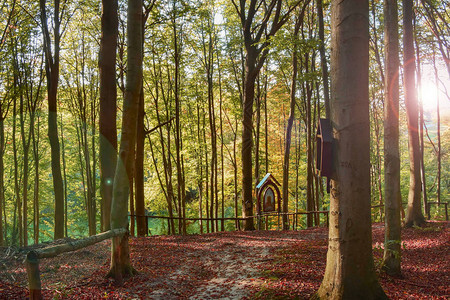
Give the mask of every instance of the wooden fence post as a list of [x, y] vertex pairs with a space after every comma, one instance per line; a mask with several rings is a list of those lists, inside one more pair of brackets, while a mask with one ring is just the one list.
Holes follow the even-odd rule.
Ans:
[[27, 253], [25, 265], [26, 263], [26, 267], [28, 278], [29, 289], [30, 295], [30, 300], [43, 299], [42, 297], [41, 290], [41, 285], [39, 267], [39, 260], [38, 255], [35, 251], [31, 251]]

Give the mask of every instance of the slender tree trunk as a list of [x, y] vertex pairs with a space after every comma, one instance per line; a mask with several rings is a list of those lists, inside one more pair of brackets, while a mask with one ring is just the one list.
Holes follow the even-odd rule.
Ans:
[[[137, 116], [138, 112], [140, 95], [142, 86], [142, 59], [143, 55], [142, 50], [142, 9], [143, 5], [142, 0], [128, 0], [128, 19], [127, 35], [128, 39], [127, 78], [123, 108], [122, 131], [120, 144], [119, 159], [117, 164], [113, 187], [113, 195], [111, 213], [111, 229], [128, 228], [128, 210], [127, 205], [130, 192], [129, 179], [132, 175], [133, 157], [133, 150], [135, 145], [136, 139]], [[111, 264], [110, 275], [120, 284], [123, 280], [123, 276], [135, 274], [135, 271], [131, 265], [128, 241], [128, 234], [112, 238]]]
[[313, 298], [320, 299], [388, 299], [377, 280], [372, 253], [372, 239], [370, 203], [370, 144], [369, 103], [369, 12], [368, 1], [353, 0], [343, 1], [334, 0], [332, 4], [331, 86], [332, 94], [331, 117], [335, 142], [334, 161], [334, 169], [331, 183], [330, 216], [327, 262], [324, 278], [318, 292]]
[[429, 217], [430, 216], [429, 211], [428, 203], [426, 179], [424, 159], [424, 129], [425, 123], [423, 109], [423, 98], [421, 95], [422, 84], [421, 75], [421, 64], [420, 51], [419, 44], [417, 38], [417, 34], [415, 37], [416, 50], [417, 70], [417, 80], [419, 100], [419, 119], [420, 121], [419, 126], [420, 152], [420, 163], [422, 186], [423, 202], [424, 210], [425, 214]]
[[[309, 85], [307, 82], [304, 86], [306, 91], [305, 90], [306, 102], [306, 134], [307, 156], [307, 197], [306, 201], [307, 211], [309, 212], [314, 210], [314, 195], [313, 188], [314, 190], [313, 184], [314, 186], [313, 177], [313, 170], [312, 135], [312, 126], [311, 117], [312, 119], [311, 110], [311, 95], [309, 91]], [[312, 227], [314, 219], [312, 214], [307, 214], [307, 227]], [[307, 62], [304, 64], [307, 65]]]
[[135, 165], [135, 144], [132, 151], [133, 160], [132, 158], [131, 176], [129, 178], [129, 190], [130, 188], [129, 195], [129, 211], [130, 217], [129, 232], [131, 236], [135, 236], [135, 216], [134, 218], [135, 213], [135, 209], [134, 205], [135, 201], [135, 196], [134, 192], [135, 190], [134, 185]]
[[296, 135], [295, 142], [295, 150], [296, 172], [296, 176], [295, 183], [296, 181], [295, 188], [295, 212], [296, 214], [294, 220], [294, 230], [297, 230], [298, 226], [298, 214], [297, 216], [298, 211], [298, 207], [299, 195], [298, 191], [299, 187], [299, 165], [300, 159], [299, 138], [300, 126], [296, 124], [300, 123], [295, 121], [294, 126], [294, 130]]
[[144, 117], [145, 113], [144, 108], [144, 99], [143, 88], [140, 96], [138, 116], [137, 119], [137, 131], [136, 148], [135, 171], [135, 207], [137, 218], [136, 217], [137, 233], [138, 236], [145, 236], [147, 233], [145, 213], [144, 185], [144, 144], [145, 140]]
[[43, 31], [45, 58], [45, 65], [47, 80], [47, 90], [48, 108], [49, 112], [48, 117], [48, 136], [51, 148], [51, 165], [55, 203], [54, 218], [54, 239], [59, 239], [64, 237], [64, 202], [63, 183], [61, 173], [60, 150], [57, 121], [57, 96], [59, 76], [60, 30], [60, 0], [54, 0], [54, 14], [53, 24], [54, 28], [53, 35], [54, 42], [53, 47], [53, 53], [52, 55], [51, 39], [48, 27], [48, 23], [46, 11], [46, 0], [40, 0], [41, 23]]
[[[180, 102], [179, 75], [180, 77], [179, 71], [181, 55], [180, 53], [181, 47], [181, 41], [179, 41], [179, 34], [177, 30], [177, 25], [175, 19], [172, 20], [173, 30], [173, 35], [175, 48], [174, 55], [175, 62], [174, 85], [175, 109], [175, 134], [176, 156], [177, 180], [177, 197], [179, 209], [179, 215], [181, 219], [179, 223], [179, 232], [186, 235], [185, 207], [185, 202], [184, 179], [184, 175], [182, 171], [182, 133], [180, 121], [181, 104]], [[175, 1], [174, 4], [175, 7]]]
[[[221, 68], [219, 58], [219, 54], [217, 54], [218, 73], [219, 93], [219, 98], [220, 108], [219, 106], [220, 113], [219, 117], [220, 123], [220, 131], [221, 143], [220, 147], [221, 165], [221, 199], [222, 197], [221, 206], [221, 214], [222, 218], [226, 217], [225, 216], [225, 199], [224, 182], [225, 178], [224, 161], [224, 150], [223, 127], [223, 98], [222, 91], [221, 72]], [[225, 224], [224, 219], [222, 219], [221, 222], [221, 231], [225, 231]]]
[[[253, 188], [252, 171], [252, 143], [253, 113], [253, 101], [255, 93], [255, 83], [256, 75], [255, 77], [256, 54], [254, 50], [248, 48], [247, 57], [245, 64], [245, 72], [244, 97], [242, 143], [242, 202], [242, 212], [244, 218], [253, 216], [253, 201], [252, 192]], [[249, 218], [244, 221], [244, 230], [255, 230], [253, 218]]]
[[413, 39], [413, 28], [412, 24], [413, 16], [413, 0], [403, 0], [403, 27], [404, 32], [403, 36], [404, 66], [405, 102], [407, 117], [409, 141], [410, 171], [410, 182], [407, 211], [405, 223], [405, 226], [410, 227], [414, 225], [421, 226], [425, 223], [425, 219], [422, 213], [421, 206], [421, 189], [420, 166], [420, 154], [418, 130], [418, 106], [415, 85], [415, 63]]
[[23, 245], [26, 247], [28, 244], [28, 190], [29, 168], [29, 153], [31, 138], [31, 131], [28, 132], [28, 136], [26, 136], [25, 131], [25, 122], [24, 118], [26, 114], [24, 110], [24, 102], [23, 95], [21, 95], [20, 100], [20, 124], [22, 144], [23, 154], [23, 173], [22, 188], [23, 210], [22, 214], [23, 218]]
[[37, 127], [37, 133], [36, 135], [35, 126], [31, 127], [33, 143], [34, 170], [35, 171], [34, 178], [34, 186], [33, 205], [33, 209], [34, 217], [33, 215], [34, 239], [34, 243], [37, 244], [39, 243], [39, 223], [40, 219], [39, 204], [39, 164], [40, 160], [38, 147], [39, 145], [39, 137], [40, 119], [38, 116], [37, 124], [36, 129]]
[[102, 33], [99, 58], [100, 80], [100, 96], [99, 137], [100, 183], [100, 191], [102, 199], [102, 230], [106, 231], [110, 229], [111, 206], [114, 174], [116, 168], [117, 152], [116, 103], [117, 96], [116, 75], [116, 59], [118, 32], [118, 0], [102, 0], [102, 18], [101, 23]]
[[269, 145], [268, 130], [268, 119], [267, 90], [268, 80], [266, 75], [265, 78], [265, 82], [264, 105], [264, 120], [265, 140], [265, 173], [269, 173], [269, 150], [268, 143]]
[[[255, 99], [256, 108], [255, 106], [256, 114], [256, 124], [255, 135], [255, 169], [254, 167], [255, 181], [254, 186], [256, 187], [258, 184], [260, 180], [260, 144], [261, 110], [261, 94], [260, 75], [258, 75], [257, 80], [257, 94]], [[258, 231], [260, 228], [260, 221], [258, 218], [257, 221]], [[254, 190], [255, 196], [258, 192], [258, 189], [255, 188], [255, 192]]]
[[[17, 104], [17, 100], [14, 96], [13, 105], [13, 117], [12, 140], [13, 151], [14, 171], [14, 190], [16, 201], [16, 205], [15, 209], [18, 211], [17, 230], [15, 230], [13, 225], [13, 232], [12, 245], [16, 245], [18, 237], [18, 245], [22, 247], [23, 245], [23, 241], [22, 236], [23, 238], [22, 213], [22, 201], [20, 193], [19, 171], [19, 167], [17, 153], [18, 151], [16, 143], [16, 132], [17, 108], [16, 110]], [[17, 86], [17, 79], [15, 76], [15, 86]]]
[[398, 21], [398, 5], [397, 0], [385, 0], [384, 5], [385, 47], [385, 110], [384, 133], [384, 166], [385, 218], [385, 243], [382, 269], [387, 273], [391, 275], [400, 275], [401, 271], [401, 224], [400, 207], [401, 203], [400, 180], [399, 128], [399, 64]]
[[[288, 213], [289, 207], [289, 167], [290, 153], [291, 143], [292, 129], [295, 118], [296, 100], [296, 88], [298, 67], [297, 46], [297, 38], [300, 27], [303, 20], [303, 14], [297, 16], [296, 21], [294, 32], [294, 47], [292, 57], [292, 75], [291, 79], [290, 100], [290, 108], [288, 121], [286, 131], [285, 145], [285, 149], [283, 167], [282, 201], [282, 208], [283, 213]], [[289, 218], [287, 215], [283, 215], [283, 230], [289, 230]]]
[[199, 146], [199, 154], [198, 152], [199, 158], [197, 162], [197, 171], [198, 177], [197, 184], [199, 192], [199, 219], [200, 233], [203, 234], [203, 219], [202, 221], [203, 215], [203, 144], [201, 132], [201, 126], [200, 109], [200, 105], [197, 101], [197, 142]]
[[64, 197], [65, 201], [64, 206], [65, 216], [64, 221], [65, 237], [68, 237], [68, 209], [67, 188], [67, 177], [66, 170], [65, 149], [65, 144], [64, 137], [63, 124], [62, 115], [60, 124], [61, 128], [61, 139], [62, 155], [63, 173], [64, 193]]
[[323, 85], [324, 102], [325, 110], [325, 115], [328, 120], [330, 117], [330, 106], [329, 85], [328, 66], [325, 51], [325, 43], [323, 11], [323, 0], [317, 0], [317, 8], [319, 31], [319, 36], [321, 43], [319, 48], [321, 61], [321, 66]]

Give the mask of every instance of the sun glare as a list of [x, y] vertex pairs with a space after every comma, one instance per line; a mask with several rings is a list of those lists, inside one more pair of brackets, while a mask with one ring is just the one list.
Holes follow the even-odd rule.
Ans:
[[[437, 103], [438, 91], [436, 86], [434, 82], [426, 81], [422, 83], [421, 92], [421, 98], [423, 105], [424, 109], [427, 110], [432, 109], [437, 107]], [[439, 100], [442, 101], [442, 99]]]

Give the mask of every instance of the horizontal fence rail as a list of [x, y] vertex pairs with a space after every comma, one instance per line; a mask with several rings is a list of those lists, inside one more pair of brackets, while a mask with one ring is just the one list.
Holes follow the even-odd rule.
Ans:
[[39, 265], [39, 259], [51, 258], [63, 253], [75, 251], [97, 243], [110, 238], [122, 235], [127, 233], [127, 229], [123, 228], [117, 228], [119, 229], [114, 229], [92, 236], [82, 239], [40, 249], [34, 250], [28, 252], [25, 260], [25, 264], [28, 278], [28, 282], [30, 295], [30, 299], [42, 299]]
[[[244, 221], [250, 219], [254, 219], [272, 217], [282, 217], [283, 215], [292, 216], [318, 214], [316, 215], [323, 214], [326, 216], [326, 226], [328, 223], [328, 215], [329, 211], [323, 210], [324, 211], [292, 212], [287, 213], [277, 212], [263, 213], [259, 215], [256, 215], [244, 217], [228, 217], [206, 218], [205, 217], [199, 218], [200, 217], [194, 218], [185, 218], [174, 216], [172, 217], [168, 216], [146, 215], [142, 215], [130, 214], [129, 217], [136, 219], [142, 218], [146, 218], [147, 235], [149, 231], [148, 220], [151, 219], [163, 219], [168, 221], [173, 220], [177, 220], [182, 221], [182, 220], [195, 222], [198, 221]], [[293, 227], [296, 222], [292, 222]]]

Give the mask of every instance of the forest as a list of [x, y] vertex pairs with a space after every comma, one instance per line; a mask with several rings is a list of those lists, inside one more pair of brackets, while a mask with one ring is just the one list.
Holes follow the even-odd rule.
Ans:
[[[114, 270], [115, 263], [122, 262], [121, 251], [129, 237], [185, 235], [258, 230], [329, 230], [330, 250], [334, 239], [346, 239], [346, 234], [337, 229], [341, 215], [353, 222], [365, 225], [355, 231], [361, 237], [371, 235], [371, 223], [385, 225], [383, 268], [389, 274], [400, 273], [401, 227], [421, 228], [429, 220], [448, 221], [447, 203], [450, 191], [450, 2], [446, 0], [346, 0], [342, 7], [333, 0], [101, 0], [42, 0], [36, 1], [0, 0], [0, 248], [20, 249], [60, 239], [79, 239], [122, 228], [128, 228], [126, 236], [112, 237], [111, 272], [116, 280], [123, 280]], [[260, 193], [265, 200], [270, 188], [257, 189], [268, 178], [278, 193], [276, 207], [267, 211], [260, 202]], [[330, 155], [325, 157], [324, 144], [329, 124], [330, 130]], [[333, 257], [329, 250], [324, 282], [330, 280], [329, 261]], [[123, 274], [135, 272], [129, 262], [121, 266]], [[325, 289], [322, 285], [317, 297], [322, 297]], [[358, 244], [354, 252], [368, 246]], [[143, 241], [130, 239], [132, 245]], [[340, 26], [349, 20], [352, 25]]]

